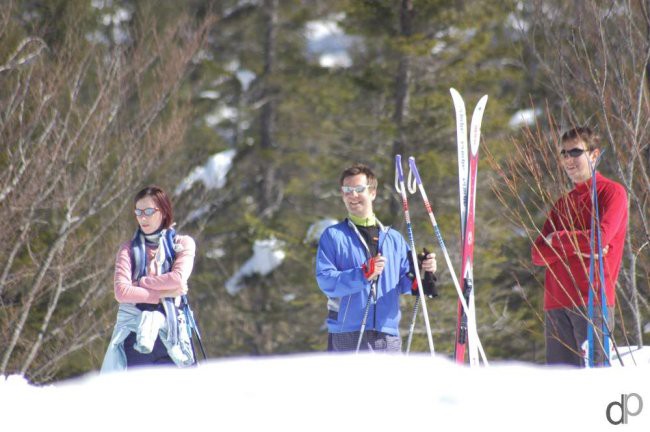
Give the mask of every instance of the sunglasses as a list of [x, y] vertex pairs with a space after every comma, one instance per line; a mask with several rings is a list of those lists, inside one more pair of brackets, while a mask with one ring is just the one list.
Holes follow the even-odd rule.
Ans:
[[371, 187], [370, 185], [359, 185], [357, 186], [341, 186], [341, 189], [344, 194], [350, 194], [354, 192], [358, 193], [356, 194], [360, 194], [362, 193], [367, 189]]
[[560, 151], [560, 155], [564, 158], [568, 156], [575, 158], [580, 156], [584, 153], [588, 151], [590, 151], [580, 148], [573, 148], [569, 150], [564, 150], [564, 149]]
[[134, 211], [136, 217], [141, 217], [139, 216], [145, 215], [149, 217], [155, 214], [159, 209], [157, 208], [153, 208], [137, 209], [137, 207]]

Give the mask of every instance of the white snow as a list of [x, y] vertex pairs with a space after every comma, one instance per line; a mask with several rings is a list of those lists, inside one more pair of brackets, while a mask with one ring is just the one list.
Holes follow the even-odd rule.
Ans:
[[448, 44], [447, 39], [466, 42], [472, 39], [477, 33], [479, 29], [473, 28], [461, 29], [455, 26], [451, 26], [443, 30], [436, 32], [434, 36], [435, 41], [435, 45], [431, 48], [430, 52], [433, 57], [443, 52], [449, 48], [455, 49], [456, 43]]
[[321, 40], [332, 35], [340, 35], [344, 33], [337, 23], [344, 18], [344, 14], [338, 14], [330, 19], [322, 20], [316, 20], [308, 22], [305, 27], [305, 31], [306, 35], [309, 40]]
[[210, 212], [211, 206], [212, 205], [208, 203], [208, 204], [203, 205], [189, 212], [187, 216], [187, 221], [189, 222], [193, 222], [201, 218]]
[[456, 365], [442, 357], [364, 354], [356, 355], [313, 354], [214, 360], [195, 368], [181, 369], [151, 368], [100, 376], [95, 374], [45, 387], [32, 386], [13, 376], [6, 382], [0, 378], [0, 405], [2, 409], [2, 430], [128, 431], [198, 430], [249, 431], [409, 431], [603, 431], [613, 430], [605, 415], [609, 405], [612, 420], [621, 419], [620, 401], [622, 395], [637, 394], [645, 404], [641, 408], [636, 397], [629, 398], [628, 412], [640, 411], [638, 415], [627, 417], [627, 425], [620, 425], [621, 431], [648, 431], [650, 427], [650, 391], [648, 358], [643, 367], [588, 369], [551, 368], [520, 363], [493, 362], [491, 367], [473, 369]]
[[132, 12], [124, 8], [120, 7], [115, 10], [115, 13], [110, 13], [102, 15], [102, 23], [106, 26], [113, 25], [118, 26], [125, 22], [129, 21], [132, 16]]
[[232, 162], [236, 154], [235, 149], [230, 149], [212, 155], [208, 160], [205, 165], [196, 167], [178, 186], [173, 194], [178, 195], [190, 189], [195, 182], [199, 181], [203, 183], [206, 188], [211, 189], [219, 189], [225, 186], [226, 178], [228, 172], [232, 166]]
[[308, 229], [304, 241], [305, 243], [314, 242], [318, 242], [324, 230], [328, 227], [339, 222], [335, 219], [331, 218], [326, 218], [318, 221], [311, 225]]
[[525, 109], [517, 111], [511, 118], [508, 124], [511, 129], [516, 129], [525, 126], [532, 126], [536, 123], [536, 118], [543, 112], [539, 109], [534, 109]]
[[336, 52], [334, 53], [326, 53], [322, 54], [319, 58], [319, 65], [324, 68], [347, 68], [351, 67], [353, 63], [351, 58], [347, 52]]
[[613, 346], [610, 350], [611, 354], [610, 355], [612, 366], [613, 367], [642, 366], [650, 366], [650, 347], [640, 347], [634, 346], [630, 347], [626, 346], [617, 347], [623, 365], [621, 365], [621, 361], [619, 361], [618, 357]]
[[256, 74], [250, 70], [244, 69], [240, 69], [235, 72], [235, 75], [242, 87], [243, 91], [247, 91], [251, 84], [256, 78]]
[[102, 9], [107, 7], [111, 7], [113, 4], [112, 0], [91, 0], [91, 6], [94, 8], [98, 9]]
[[253, 256], [247, 260], [244, 264], [225, 284], [226, 289], [229, 294], [233, 295], [239, 292], [243, 287], [241, 283], [245, 277], [257, 274], [264, 276], [268, 274], [281, 265], [286, 255], [283, 249], [285, 242], [272, 237], [264, 240], [255, 240], [253, 247]]
[[213, 90], [205, 90], [200, 92], [199, 97], [204, 99], [208, 99], [215, 100], [219, 98], [221, 94], [217, 91]]
[[309, 55], [317, 57], [320, 66], [326, 68], [349, 68], [353, 63], [349, 51], [353, 46], [360, 43], [361, 38], [347, 35], [341, 28], [338, 23], [344, 19], [345, 14], [337, 14], [325, 19], [309, 21], [305, 26], [305, 35], [307, 42], [307, 51]]
[[214, 127], [218, 126], [221, 122], [226, 120], [231, 121], [235, 121], [239, 113], [237, 109], [233, 107], [224, 105], [219, 105], [211, 112], [204, 117], [206, 124], [210, 127]]
[[530, 29], [531, 25], [527, 20], [523, 18], [524, 10], [524, 2], [518, 2], [515, 9], [515, 12], [511, 12], [507, 17], [506, 22], [506, 26], [510, 27], [516, 33], [526, 33]]
[[250, 85], [257, 77], [255, 73], [248, 69], [241, 68], [241, 63], [237, 60], [233, 60], [226, 64], [225, 69], [234, 75], [240, 83], [244, 92], [249, 89]]
[[225, 254], [227, 253], [225, 249], [220, 247], [217, 247], [206, 251], [205, 255], [207, 258], [214, 259], [218, 259], [222, 258], [227, 255]]

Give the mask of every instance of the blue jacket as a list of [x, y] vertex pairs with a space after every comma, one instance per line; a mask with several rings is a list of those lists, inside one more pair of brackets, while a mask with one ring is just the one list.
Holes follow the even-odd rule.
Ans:
[[[316, 260], [316, 276], [319, 287], [329, 299], [328, 306], [330, 313], [327, 321], [329, 333], [338, 333], [359, 331], [372, 284], [364, 277], [362, 265], [368, 261], [369, 253], [352, 223], [347, 219], [327, 228], [320, 237]], [[399, 335], [399, 324], [401, 316], [399, 295], [411, 292], [412, 280], [409, 276], [408, 245], [400, 233], [393, 229], [380, 226], [378, 246], [379, 253], [386, 258], [386, 265], [377, 282], [377, 297], [375, 305], [371, 303], [365, 329], [372, 329], [392, 335]]]

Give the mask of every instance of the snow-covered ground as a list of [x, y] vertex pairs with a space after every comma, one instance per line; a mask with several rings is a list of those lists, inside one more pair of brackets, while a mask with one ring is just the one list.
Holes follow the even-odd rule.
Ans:
[[[583, 369], [552, 368], [515, 363], [493, 362], [490, 367], [474, 368], [460, 367], [443, 358], [424, 355], [335, 355], [321, 354], [215, 360], [191, 369], [146, 369], [102, 376], [92, 375], [47, 387], [31, 386], [18, 376], [0, 380], [1, 431], [39, 430], [58, 431], [118, 430], [123, 431], [342, 431], [518, 431], [598, 431], [603, 430], [650, 431], [650, 347], [636, 353], [637, 367], [628, 362], [625, 368]], [[627, 411], [638, 415], [627, 417], [626, 424], [612, 426], [605, 417], [609, 405], [611, 420], [621, 420], [621, 395], [627, 402]]]

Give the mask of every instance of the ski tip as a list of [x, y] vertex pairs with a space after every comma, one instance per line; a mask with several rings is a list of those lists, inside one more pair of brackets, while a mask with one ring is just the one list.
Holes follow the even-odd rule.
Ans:
[[451, 87], [450, 88], [449, 90], [452, 95], [456, 95], [460, 96], [460, 94], [455, 88]]

